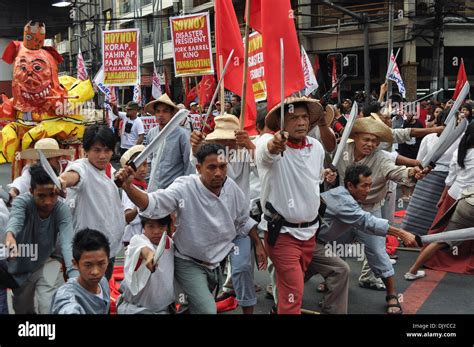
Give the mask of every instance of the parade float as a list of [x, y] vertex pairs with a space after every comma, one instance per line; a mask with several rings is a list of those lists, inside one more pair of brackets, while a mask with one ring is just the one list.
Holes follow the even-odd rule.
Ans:
[[23, 150], [33, 147], [35, 142], [46, 137], [55, 138], [63, 148], [74, 148], [76, 158], [81, 155], [81, 148], [82, 137], [87, 123], [100, 121], [101, 115], [88, 103], [94, 96], [94, 91], [90, 80], [79, 80], [70, 76], [58, 76], [58, 66], [64, 60], [54, 47], [44, 46], [46, 29], [44, 23], [30, 22], [25, 26], [23, 42], [14, 40], [8, 44], [3, 53], [2, 60], [8, 64], [13, 64], [12, 89], [12, 99], [2, 95], [2, 103], [0, 107], [0, 120], [4, 126], [0, 133], [0, 164], [7, 163], [12, 163], [12, 179], [19, 175], [24, 164], [20, 158], [19, 153]]

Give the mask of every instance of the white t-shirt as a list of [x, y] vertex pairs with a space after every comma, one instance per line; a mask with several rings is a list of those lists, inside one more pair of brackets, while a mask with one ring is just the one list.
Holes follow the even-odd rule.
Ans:
[[[287, 222], [298, 223], [310, 222], [316, 219], [320, 203], [320, 191], [319, 186], [322, 181], [322, 177], [324, 158], [324, 150], [322, 144], [312, 137], [306, 136], [307, 145], [303, 149], [287, 147], [282, 156], [271, 154], [268, 149], [267, 144], [273, 138], [273, 134], [263, 134], [257, 143], [256, 156], [256, 161], [261, 184], [261, 202], [262, 208], [267, 215], [272, 215], [265, 207], [266, 202], [270, 202], [276, 211], [282, 215]], [[289, 233], [295, 238], [303, 241], [308, 240], [317, 232], [318, 222], [308, 228], [292, 228], [283, 226], [280, 233]], [[267, 231], [267, 222], [263, 217], [259, 227]]]
[[132, 120], [127, 117], [125, 112], [119, 112], [119, 115], [123, 122], [121, 129], [121, 148], [128, 149], [137, 144], [137, 142], [139, 135], [145, 134], [143, 123], [140, 117], [135, 118], [137, 119]]
[[101, 232], [108, 238], [110, 245], [110, 256], [113, 257], [118, 253], [122, 246], [121, 241], [124, 231], [126, 223], [124, 214], [118, 189], [114, 182], [113, 178], [109, 178], [104, 171], [99, 170], [92, 165], [87, 158], [82, 158], [70, 163], [65, 171], [73, 171], [79, 173], [80, 179], [77, 185], [67, 190], [66, 204], [70, 207], [73, 218], [73, 226], [75, 232], [85, 228], [95, 229]]
[[[453, 158], [454, 152], [458, 149], [460, 139], [457, 139], [448, 149], [436, 162], [436, 167], [432, 170], [435, 171], [448, 172], [451, 160]], [[422, 161], [428, 153], [437, 143], [439, 139], [436, 133], [426, 135], [423, 139], [422, 138], [416, 160]]]
[[464, 162], [464, 168], [460, 167], [457, 162], [458, 158], [458, 150], [456, 149], [453, 156], [450, 164], [448, 177], [446, 178], [445, 182], [447, 186], [451, 186], [447, 193], [454, 199], [458, 200], [461, 196], [462, 191], [474, 185], [474, 148], [472, 148], [467, 150], [466, 156]]
[[[126, 225], [124, 234], [121, 242], [130, 242], [131, 238], [135, 235], [143, 233], [142, 228], [141, 221], [138, 213], [135, 218]], [[127, 194], [123, 190], [122, 195], [122, 201], [123, 211], [131, 210], [138, 207], [131, 201]]]

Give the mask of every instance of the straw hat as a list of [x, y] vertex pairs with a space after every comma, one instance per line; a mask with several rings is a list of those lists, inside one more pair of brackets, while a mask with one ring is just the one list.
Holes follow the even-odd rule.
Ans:
[[[324, 116], [323, 108], [321, 104], [317, 100], [305, 97], [287, 97], [284, 102], [285, 105], [289, 104], [300, 103], [306, 103], [309, 111], [310, 121], [310, 129], [315, 126], [320, 118]], [[271, 109], [268, 113], [265, 119], [266, 124], [272, 131], [276, 131], [280, 129], [280, 103]]]
[[121, 156], [120, 163], [122, 167], [125, 167], [127, 162], [136, 154], [141, 152], [144, 151], [145, 147], [144, 145], [135, 145], [130, 148]]
[[207, 135], [205, 141], [229, 140], [235, 140], [235, 135], [234, 131], [240, 129], [240, 124], [239, 120], [236, 116], [224, 113], [224, 115], [218, 116], [214, 118], [215, 124], [214, 131]]
[[50, 158], [64, 156], [74, 156], [74, 149], [60, 149], [58, 143], [55, 139], [51, 138], [44, 138], [37, 141], [34, 146], [34, 149], [27, 149], [21, 152], [20, 157], [22, 159], [29, 159], [38, 160], [39, 156], [36, 150], [42, 150], [46, 158]]
[[366, 117], [364, 118], [360, 118], [356, 119], [350, 135], [352, 139], [354, 135], [358, 133], [368, 133], [377, 136], [381, 142], [393, 142], [393, 137], [392, 132], [390, 128], [382, 122], [374, 119], [370, 117]]
[[154, 113], [154, 105], [158, 103], [162, 103], [172, 107], [174, 111], [175, 114], [180, 109], [173, 102], [166, 93], [160, 96], [157, 100], [154, 100], [150, 102], [145, 105], [145, 112], [147, 112], [153, 115]]

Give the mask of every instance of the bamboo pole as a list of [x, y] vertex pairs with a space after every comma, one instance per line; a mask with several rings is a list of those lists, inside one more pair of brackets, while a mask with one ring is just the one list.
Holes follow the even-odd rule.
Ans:
[[244, 128], [245, 120], [246, 96], [247, 97], [246, 93], [247, 85], [248, 64], [249, 46], [249, 26], [248, 24], [250, 16], [250, 0], [246, 0], [246, 15], [245, 28], [244, 51], [244, 61], [243, 78], [241, 100], [241, 105], [240, 120], [239, 118], [240, 123], [240, 127], [241, 131]]
[[[225, 95], [224, 80], [222, 80], [222, 82], [220, 86], [220, 102], [221, 106], [220, 115], [224, 115], [224, 108], [223, 106], [225, 102]], [[221, 78], [223, 78], [224, 71], [223, 60], [223, 56], [221, 55], [219, 55], [219, 68], [221, 72]]]

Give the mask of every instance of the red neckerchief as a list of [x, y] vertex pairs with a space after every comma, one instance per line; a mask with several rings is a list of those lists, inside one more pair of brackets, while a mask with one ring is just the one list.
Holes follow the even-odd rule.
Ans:
[[306, 137], [305, 137], [301, 143], [302, 144], [298, 144], [291, 142], [289, 139], [287, 142], [288, 147], [295, 149], [299, 149], [310, 148], [312, 147], [312, 144], [308, 143]]
[[132, 183], [137, 186], [141, 188], [142, 190], [146, 191], [147, 189], [147, 183], [145, 181], [141, 181], [136, 179], [133, 179]]
[[109, 162], [106, 166], [105, 172], [107, 177], [110, 178], [112, 178], [111, 169], [112, 171], [112, 166]]

